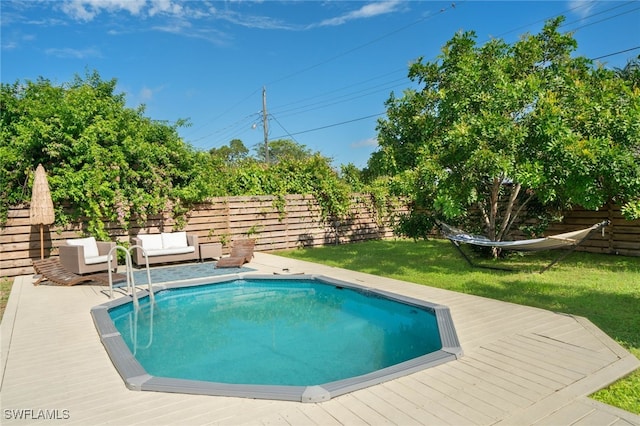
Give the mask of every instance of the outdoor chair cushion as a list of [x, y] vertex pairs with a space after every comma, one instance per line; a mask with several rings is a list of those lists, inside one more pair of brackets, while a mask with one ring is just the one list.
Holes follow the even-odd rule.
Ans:
[[185, 231], [180, 231], [176, 232], [171, 232], [156, 234], [139, 234], [138, 237], [144, 250], [149, 257], [183, 254], [195, 252], [195, 247], [188, 245], [187, 239], [187, 235]]
[[67, 245], [76, 246], [82, 246], [84, 249], [84, 257], [86, 263], [99, 263], [107, 261], [107, 256], [104, 256], [104, 258], [96, 262], [95, 261], [87, 262], [87, 260], [94, 258], [99, 257], [99, 252], [98, 248], [97, 243], [94, 237], [86, 237], [88, 238], [71, 239], [67, 239], [66, 242]]
[[162, 235], [160, 234], [139, 234], [138, 237], [142, 244], [141, 244], [145, 251], [162, 250], [163, 246]]
[[184, 231], [178, 231], [180, 232], [162, 233], [160, 234], [162, 239], [162, 245], [164, 249], [188, 248], [186, 232]]
[[85, 258], [85, 264], [90, 265], [102, 263], [106, 263], [108, 260], [109, 255], [103, 255], [101, 256], [97, 256], [93, 257]]
[[165, 248], [158, 250], [147, 250], [145, 249], [147, 256], [151, 257], [154, 256], [160, 256], [173, 255], [191, 253], [195, 252], [195, 247], [189, 246], [190, 247], [176, 248]]

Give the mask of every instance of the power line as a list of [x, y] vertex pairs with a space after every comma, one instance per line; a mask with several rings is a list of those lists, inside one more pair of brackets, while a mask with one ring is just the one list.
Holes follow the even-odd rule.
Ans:
[[[635, 8], [618, 14], [604, 18], [594, 22], [587, 23], [578, 27], [574, 28], [573, 31], [576, 31], [583, 28], [603, 22], [623, 15], [636, 11], [640, 9], [640, 7]], [[612, 8], [607, 11], [614, 9]], [[573, 23], [577, 22], [579, 21], [575, 21]]]
[[[595, 0], [590, 2], [585, 2], [579, 3], [575, 6], [553, 15], [542, 19], [537, 20], [528, 24], [517, 27], [508, 31], [501, 33], [495, 37], [501, 38], [505, 35], [527, 28], [535, 24], [547, 22], [549, 20], [565, 14], [569, 12], [573, 12], [591, 4], [597, 3]], [[586, 17], [589, 18], [602, 14], [618, 8], [626, 6], [638, 1], [636, 0], [631, 0], [629, 2], [614, 6], [610, 8], [593, 14]], [[563, 23], [563, 27], [572, 24], [570, 23]], [[575, 21], [571, 23], [579, 22]]]
[[215, 131], [193, 140], [190, 142], [197, 142], [204, 139], [218, 134], [231, 133], [235, 132], [235, 129], [239, 127], [248, 127], [248, 123], [251, 123], [256, 121], [260, 114], [260, 111], [252, 114], [248, 115], [225, 127]]
[[[364, 89], [358, 92], [349, 93], [336, 98], [331, 99], [324, 101], [320, 101], [314, 104], [309, 104], [304, 106], [278, 112], [282, 116], [290, 116], [300, 114], [319, 109], [354, 100], [394, 88], [401, 85], [399, 82], [402, 81], [402, 86], [406, 86], [407, 82], [406, 78], [402, 78], [370, 88]], [[380, 90], [377, 88], [383, 86]], [[393, 84], [390, 87], [389, 84]]]
[[340, 53], [313, 65], [284, 76], [269, 83], [271, 85], [316, 68], [361, 49], [369, 46], [398, 33], [440, 15], [450, 9], [455, 9], [456, 7], [455, 3], [453, 3], [449, 6], [441, 9], [438, 14], [429, 14], [413, 22], [385, 34], [370, 41]]
[[[376, 86], [364, 88], [360, 91], [345, 94], [339, 97], [287, 109], [280, 111], [287, 116], [296, 115], [337, 104], [350, 101], [376, 92], [371, 92], [357, 96], [356, 95], [387, 84], [391, 84], [402, 79], [396, 79]], [[368, 42], [341, 53], [309, 67], [300, 70], [273, 81], [271, 84], [279, 82], [328, 63], [347, 54], [371, 45], [385, 38], [439, 15], [429, 15]], [[367, 116], [293, 133], [289, 133], [279, 121], [278, 123], [287, 134], [286, 136], [291, 136], [320, 130], [338, 126], [373, 117], [383, 115], [384, 113]], [[375, 80], [383, 76], [394, 74], [397, 70], [364, 81], [356, 84], [347, 86], [325, 93], [324, 96]], [[588, 19], [630, 4], [638, 2], [635, 0], [600, 11], [592, 14], [582, 19]], [[636, 8], [598, 21], [589, 23], [575, 29], [576, 30], [608, 20], [634, 11], [640, 8]], [[638, 48], [638, 47], [633, 48], [593, 58], [595, 60], [627, 52]], [[318, 99], [317, 96], [289, 103], [279, 107], [281, 108], [301, 103], [308, 100]], [[566, 10], [554, 16], [558, 16], [576, 10], [584, 5], [580, 5]], [[518, 30], [515, 29], [501, 34], [508, 34]], [[276, 120], [272, 110], [269, 115]], [[547, 21], [553, 17], [543, 19], [542, 21]], [[209, 135], [198, 139], [199, 140], [208, 137]], [[451, 9], [456, 7], [452, 4]], [[572, 23], [579, 22], [574, 20]], [[346, 99], [339, 100], [341, 97]], [[565, 26], [571, 24], [563, 24]]]
[[[293, 134], [298, 134], [315, 131], [337, 126], [373, 117], [371, 116], [367, 116], [359, 118], [316, 128], [305, 131], [297, 132]], [[610, 19], [627, 14], [640, 9], [640, 7], [625, 11], [612, 16], [607, 17], [597, 21], [582, 25], [582, 26], [574, 29], [574, 31], [588, 26], [597, 24]], [[598, 15], [609, 12], [623, 6], [635, 3], [638, 0], [633, 0], [622, 5], [618, 5], [590, 15], [586, 18], [591, 18]], [[640, 49], [640, 46], [628, 49], [601, 56], [591, 59], [595, 61], [603, 58], [616, 55], [638, 49]], [[577, 6], [557, 15], [553, 16], [558, 16], [568, 11], [572, 11], [583, 6]], [[337, 101], [324, 106], [333, 105], [337, 103], [341, 103], [343, 101]], [[304, 110], [297, 113], [309, 112], [309, 110]], [[355, 98], [349, 98], [345, 101], [353, 100]], [[321, 108], [323, 107], [318, 107], [316, 108], [312, 108], [311, 110]], [[374, 116], [382, 115], [385, 113], [373, 115]], [[545, 22], [551, 18], [547, 18], [546, 17]], [[292, 110], [285, 110], [286, 113]], [[573, 21], [572, 23], [579, 22], [577, 21]], [[288, 115], [294, 115], [293, 113]]]
[[[301, 131], [288, 134], [290, 136], [302, 134], [316, 131], [325, 129], [342, 125], [375, 117], [381, 116], [386, 114], [386, 112], [381, 112], [383, 113], [374, 114], [354, 119], [341, 122], [323, 126], [311, 129]], [[275, 140], [281, 138], [287, 135], [279, 136]]]
[[604, 55], [594, 58], [592, 58], [593, 61], [608, 57], [613, 56], [620, 54], [629, 52], [635, 50], [640, 49], [640, 45], [635, 47], [619, 51]]
[[[456, 8], [456, 4], [452, 3], [450, 6], [440, 9], [438, 13], [425, 15], [425, 16], [419, 19], [385, 34], [370, 41], [345, 51], [308, 67], [299, 70], [293, 73], [286, 75], [267, 84], [269, 86], [316, 68], [333, 61], [339, 58], [347, 55], [353, 52], [364, 48], [421, 23], [436, 17], [449, 10]], [[223, 113], [215, 117], [207, 123], [197, 128], [191, 129], [194, 131], [200, 129], [209, 125], [232, 110], [240, 104], [256, 94], [261, 89], [257, 89], [249, 95], [241, 100]], [[210, 134], [199, 138], [195, 141], [198, 141], [211, 136], [217, 132], [214, 132]]]
[[[201, 129], [208, 126], [231, 111], [251, 97], [258, 93], [259, 89], [257, 89], [250, 94], [233, 105], [222, 113], [208, 121], [208, 122], [196, 128], [192, 129], [193, 131]], [[216, 132], [213, 133], [196, 140], [200, 140], [213, 134]]]
[[[396, 74], [399, 72], [406, 72], [406, 67], [402, 67], [389, 72], [372, 77], [365, 80], [362, 80], [352, 84], [328, 91], [324, 92], [321, 97], [328, 96], [334, 93], [339, 92], [353, 88], [353, 87], [362, 85], [372, 81], [377, 80], [383, 77]], [[312, 101], [318, 98], [320, 96], [314, 96], [301, 99], [282, 105], [276, 107], [275, 109], [284, 108], [305, 102]], [[381, 84], [388, 84], [388, 82], [385, 82]], [[406, 79], [406, 75], [402, 79]], [[362, 89], [367, 90], [368, 88]], [[373, 87], [380, 86], [377, 85]]]
[[[286, 132], [286, 136], [288, 136], [297, 143], [299, 143], [291, 133], [278, 121], [276, 117], [271, 114], [269, 116]], [[281, 137], [276, 138], [274, 139], [279, 139], [283, 136], [279, 136]]]

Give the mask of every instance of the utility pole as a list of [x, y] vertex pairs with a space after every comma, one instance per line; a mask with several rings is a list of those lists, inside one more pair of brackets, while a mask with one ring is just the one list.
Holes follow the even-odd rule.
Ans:
[[267, 166], [269, 163], [269, 158], [268, 135], [268, 122], [267, 118], [266, 95], [266, 88], [267, 87], [263, 86], [263, 127], [264, 135], [265, 155], [265, 159]]

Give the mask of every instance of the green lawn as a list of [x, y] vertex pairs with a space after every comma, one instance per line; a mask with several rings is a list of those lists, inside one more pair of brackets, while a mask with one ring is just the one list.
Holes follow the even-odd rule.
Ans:
[[[640, 359], [640, 257], [626, 257], [575, 252], [543, 274], [535, 273], [561, 253], [553, 251], [516, 255], [497, 261], [486, 260], [485, 263], [513, 268], [518, 272], [508, 272], [470, 267], [448, 241], [438, 240], [420, 241], [395, 240], [391, 241], [373, 241], [300, 250], [279, 251], [275, 254], [297, 259], [305, 260], [460, 292], [586, 317]], [[593, 395], [594, 399], [640, 414], [640, 369], [627, 377]]]
[[0, 320], [2, 319], [6, 306], [12, 286], [13, 280], [5, 277], [1, 277], [0, 280]]

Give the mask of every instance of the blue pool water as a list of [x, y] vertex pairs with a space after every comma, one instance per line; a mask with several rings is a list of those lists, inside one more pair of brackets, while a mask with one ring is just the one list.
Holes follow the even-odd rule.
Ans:
[[161, 291], [155, 294], [156, 303], [152, 307], [147, 299], [141, 300], [141, 309], [135, 313], [130, 303], [109, 309], [109, 315], [131, 351], [147, 372], [153, 376], [238, 384], [310, 386], [358, 376], [440, 350], [442, 346], [435, 314], [426, 308], [403, 303], [359, 290], [308, 280], [242, 279], [224, 283], [176, 288]]

